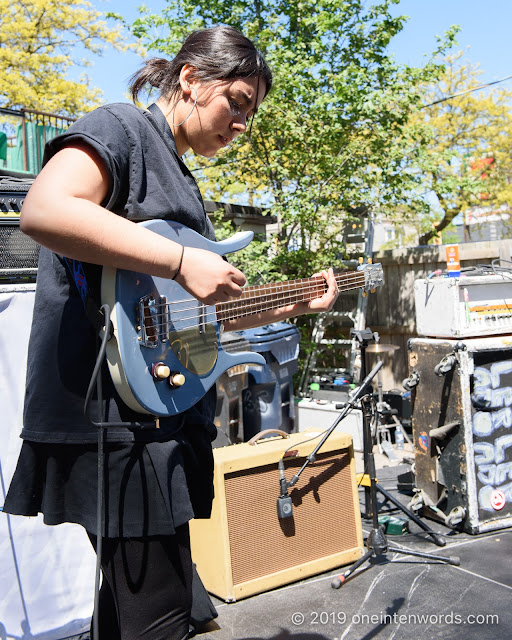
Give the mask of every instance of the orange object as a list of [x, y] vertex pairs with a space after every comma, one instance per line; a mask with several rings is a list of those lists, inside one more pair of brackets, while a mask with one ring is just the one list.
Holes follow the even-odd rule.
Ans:
[[459, 249], [458, 245], [450, 245], [446, 247], [446, 256], [448, 275], [451, 277], [456, 277], [460, 276], [460, 270]]

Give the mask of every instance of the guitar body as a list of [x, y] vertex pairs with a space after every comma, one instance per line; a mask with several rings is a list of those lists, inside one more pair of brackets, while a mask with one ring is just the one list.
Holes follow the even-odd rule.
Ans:
[[[242, 363], [265, 364], [263, 356], [253, 352], [230, 354], [223, 349], [220, 342], [220, 329], [215, 306], [206, 306], [200, 303], [174, 281], [125, 270], [104, 267], [102, 281], [102, 302], [109, 305], [114, 332], [107, 345], [107, 361], [115, 386], [124, 402], [135, 411], [158, 416], [171, 416], [187, 410], [200, 400], [226, 370]], [[153, 220], [139, 224], [186, 247], [202, 248], [223, 256], [246, 247], [253, 237], [252, 232], [239, 233], [222, 242], [211, 241], [179, 223], [163, 220]]]

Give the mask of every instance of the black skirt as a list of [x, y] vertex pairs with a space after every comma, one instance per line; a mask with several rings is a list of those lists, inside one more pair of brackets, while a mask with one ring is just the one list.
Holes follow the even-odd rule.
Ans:
[[[173, 535], [177, 527], [194, 518], [206, 518], [210, 516], [213, 493], [213, 458], [211, 442], [215, 434], [201, 426], [194, 425], [184, 428], [170, 440], [165, 442], [119, 444], [106, 443], [104, 451], [104, 485], [103, 532], [108, 537], [140, 537], [156, 535]], [[54, 525], [68, 522], [80, 524], [93, 535], [97, 533], [98, 477], [98, 445], [53, 444], [24, 441], [4, 505], [3, 511], [14, 515], [34, 516], [42, 512], [45, 524]]]

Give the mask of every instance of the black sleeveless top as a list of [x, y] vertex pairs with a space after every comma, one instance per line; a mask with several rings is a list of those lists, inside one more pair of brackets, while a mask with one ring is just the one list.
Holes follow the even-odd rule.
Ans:
[[[22, 449], [3, 509], [6, 513], [30, 516], [43, 512], [45, 524], [79, 523], [92, 533], [97, 533], [97, 430], [83, 415], [85, 396], [96, 358], [96, 339], [77, 289], [62, 258], [43, 248], [40, 255], [34, 315], [29, 348]], [[213, 495], [213, 458], [211, 442], [217, 435], [214, 423], [216, 394], [215, 386], [194, 407], [176, 417], [161, 420], [159, 429], [139, 431], [115, 429], [106, 433], [104, 535], [111, 537], [135, 537], [173, 534], [176, 528], [190, 519], [209, 517]], [[84, 141], [99, 153], [110, 173], [111, 185], [105, 207], [133, 221], [161, 218], [173, 219], [212, 239], [213, 230], [206, 214], [197, 184], [177, 153], [172, 133], [160, 109], [155, 104], [145, 111], [128, 104], [116, 104], [99, 108], [73, 124], [65, 134], [51, 141], [46, 148], [45, 161], [69, 143]], [[147, 420], [148, 416], [134, 414], [117, 396], [106, 370], [103, 391], [109, 398], [107, 420]], [[91, 294], [98, 295], [101, 266], [84, 264]]]
[[[109, 196], [103, 205], [117, 214], [134, 221], [162, 218], [175, 220], [210, 238], [214, 236], [197, 184], [177, 153], [171, 130], [160, 109], [154, 104], [146, 111], [129, 104], [115, 104], [99, 108], [77, 121], [62, 135], [52, 140], [45, 149], [45, 161], [66, 145], [83, 141], [96, 150], [106, 165], [111, 179]], [[35, 442], [74, 443], [96, 442], [97, 431], [83, 415], [85, 397], [95, 362], [97, 349], [95, 335], [76, 286], [62, 257], [42, 247], [40, 255], [33, 322], [29, 345], [26, 392], [22, 438]], [[158, 430], [131, 431], [126, 429], [115, 429], [108, 433], [107, 440], [122, 442], [167, 440], [170, 435], [182, 426], [186, 413], [175, 417], [162, 419]], [[124, 405], [115, 392], [109, 374], [104, 371], [104, 396], [112, 399], [106, 413], [109, 421], [148, 420], [148, 416], [137, 414]], [[212, 421], [215, 409], [215, 391], [211, 390], [191, 411], [195, 422]], [[99, 301], [101, 266], [84, 263], [90, 293]], [[90, 415], [97, 416], [99, 412], [92, 402]]]

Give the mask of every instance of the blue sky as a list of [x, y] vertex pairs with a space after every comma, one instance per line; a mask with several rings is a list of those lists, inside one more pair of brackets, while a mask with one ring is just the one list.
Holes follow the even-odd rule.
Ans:
[[[510, 34], [512, 22], [512, 0], [506, 0], [405, 0], [401, 0], [400, 4], [393, 10], [398, 13], [408, 15], [410, 19], [401, 33], [393, 41], [391, 49], [398, 61], [418, 66], [426, 61], [425, 55], [433, 50], [436, 43], [435, 36], [443, 34], [452, 24], [459, 24], [462, 29], [458, 37], [458, 48], [465, 50], [466, 58], [474, 64], [479, 64], [481, 69], [480, 84], [504, 78], [512, 74], [512, 39]], [[140, 58], [131, 54], [110, 51], [94, 60], [94, 65], [87, 70], [92, 83], [104, 92], [104, 102], [126, 101], [127, 80], [139, 66]], [[138, 16], [137, 9], [143, 2], [136, 0], [92, 0], [92, 4], [102, 11], [116, 11], [129, 20]], [[145, 0], [144, 4], [155, 13], [166, 4], [163, 0]], [[512, 79], [503, 84], [512, 90]]]

